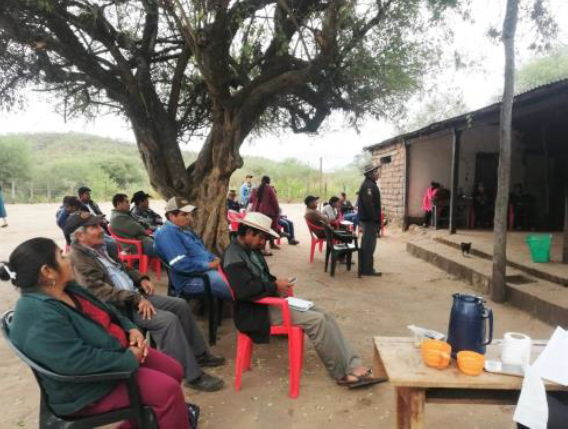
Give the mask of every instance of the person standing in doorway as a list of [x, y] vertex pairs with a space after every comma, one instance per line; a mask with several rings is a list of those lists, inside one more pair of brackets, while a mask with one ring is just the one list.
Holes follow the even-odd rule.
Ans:
[[2, 218], [3, 222], [2, 226], [0, 227], [4, 228], [8, 226], [6, 219], [7, 217], [7, 213], [5, 207], [2, 187], [0, 184], [0, 218]]
[[370, 276], [381, 276], [380, 272], [374, 269], [374, 254], [376, 247], [377, 236], [381, 226], [381, 198], [380, 191], [376, 183], [380, 176], [380, 166], [376, 166], [372, 164], [368, 164], [363, 168], [363, 173], [365, 178], [359, 190], [358, 203], [358, 210], [360, 224], [363, 230], [363, 234], [360, 251], [360, 271], [361, 275]]

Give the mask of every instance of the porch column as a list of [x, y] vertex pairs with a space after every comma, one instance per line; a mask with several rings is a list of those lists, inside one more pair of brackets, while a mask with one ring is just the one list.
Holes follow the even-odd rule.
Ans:
[[452, 129], [452, 154], [451, 177], [451, 193], [450, 206], [449, 229], [450, 234], [456, 234], [456, 221], [458, 192], [459, 172], [459, 163], [460, 153], [461, 135], [462, 131], [455, 128]]
[[408, 230], [409, 224], [409, 190], [410, 182], [409, 184], [410, 170], [410, 150], [409, 145], [407, 140], [403, 140], [404, 151], [405, 157], [405, 174], [404, 203], [404, 220], [403, 231]]

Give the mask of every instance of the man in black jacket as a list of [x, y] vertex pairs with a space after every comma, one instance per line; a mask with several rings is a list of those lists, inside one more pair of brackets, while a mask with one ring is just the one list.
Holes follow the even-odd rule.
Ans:
[[[282, 316], [279, 308], [255, 303], [255, 301], [265, 297], [288, 296], [293, 286], [289, 279], [278, 279], [271, 274], [264, 258], [260, 252], [265, 246], [269, 236], [279, 236], [270, 228], [272, 220], [261, 213], [251, 212], [241, 221], [237, 237], [232, 240], [223, 257], [222, 265], [233, 292], [235, 301], [234, 312], [235, 325], [239, 331], [247, 335], [256, 343], [265, 343], [269, 341], [271, 324], [278, 325], [282, 323]], [[317, 307], [313, 307], [305, 312], [289, 308], [293, 325], [301, 326], [310, 339], [331, 376], [341, 385], [357, 387], [376, 383], [382, 381], [372, 377], [370, 369], [362, 365], [360, 359], [342, 333], [333, 317]]]
[[361, 265], [360, 269], [361, 275], [372, 276], [380, 276], [381, 272], [374, 270], [374, 254], [376, 247], [377, 236], [381, 226], [381, 198], [380, 191], [376, 183], [380, 175], [380, 166], [376, 166], [371, 163], [364, 167], [363, 172], [365, 178], [359, 190], [358, 203], [358, 209], [359, 219], [363, 232], [362, 240], [360, 250], [360, 261]]

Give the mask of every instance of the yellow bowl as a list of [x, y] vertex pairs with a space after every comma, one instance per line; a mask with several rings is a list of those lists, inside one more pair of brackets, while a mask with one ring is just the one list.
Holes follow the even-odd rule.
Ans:
[[484, 366], [485, 359], [483, 355], [476, 352], [470, 351], [461, 351], [457, 353], [457, 359], [458, 367], [462, 373], [472, 376], [477, 376], [481, 374], [483, 370]]
[[443, 341], [431, 339], [423, 339], [421, 346], [422, 357], [426, 365], [438, 369], [443, 369], [449, 366], [451, 358], [451, 345]]

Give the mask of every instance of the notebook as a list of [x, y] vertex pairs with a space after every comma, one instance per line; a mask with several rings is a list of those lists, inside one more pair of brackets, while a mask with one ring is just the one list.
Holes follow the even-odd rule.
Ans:
[[306, 311], [310, 309], [314, 306], [313, 302], [295, 297], [287, 297], [286, 299], [290, 307], [296, 310], [301, 311]]

